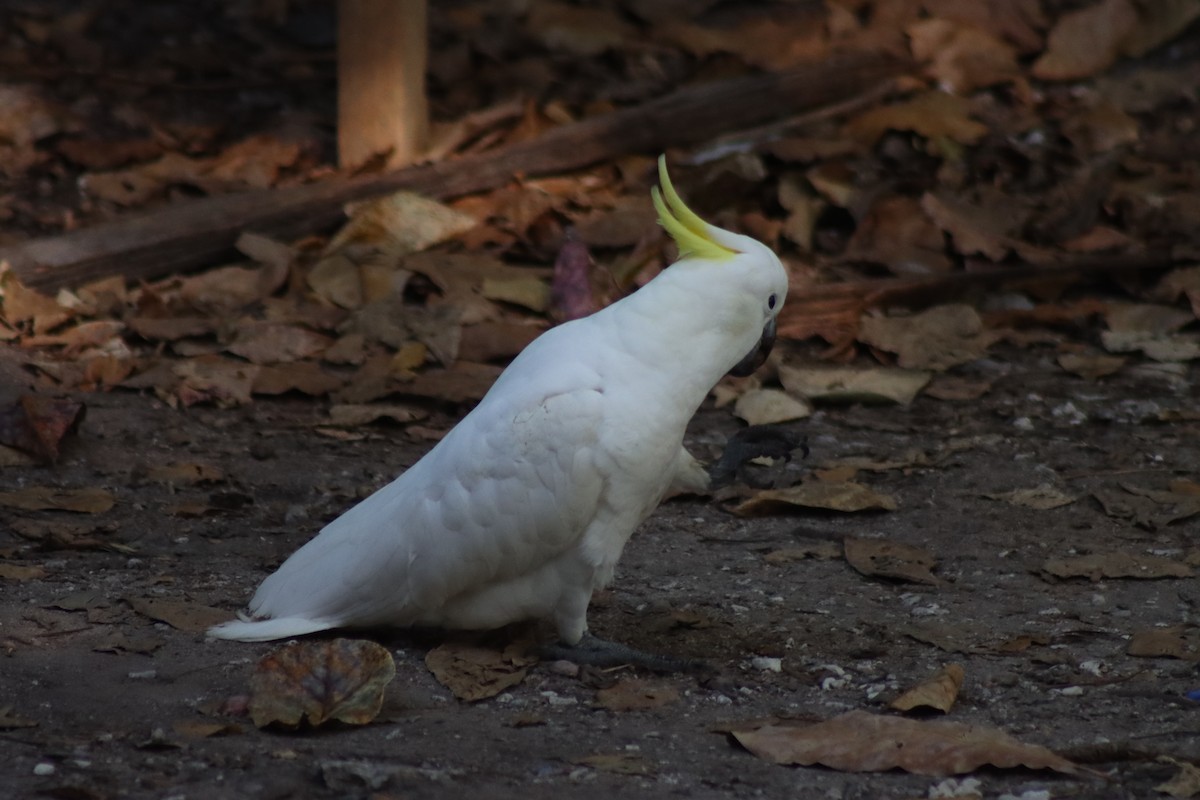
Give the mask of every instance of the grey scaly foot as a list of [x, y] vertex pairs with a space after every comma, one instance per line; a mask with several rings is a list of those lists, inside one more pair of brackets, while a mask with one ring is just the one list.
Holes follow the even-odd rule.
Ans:
[[774, 425], [758, 425], [738, 430], [728, 441], [720, 458], [708, 468], [712, 488], [716, 489], [731, 483], [738, 478], [742, 466], [753, 459], [763, 457], [790, 461], [794, 452], [800, 450], [802, 458], [808, 456], [808, 447], [803, 437], [793, 432]]

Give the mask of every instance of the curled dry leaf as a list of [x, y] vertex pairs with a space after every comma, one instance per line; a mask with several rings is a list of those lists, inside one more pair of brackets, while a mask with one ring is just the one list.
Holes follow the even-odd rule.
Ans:
[[423, 419], [428, 416], [428, 412], [420, 408], [396, 404], [339, 404], [330, 407], [328, 424], [339, 427], [355, 427], [372, 423], [380, 419], [387, 419], [403, 424]]
[[1090, 355], [1077, 353], [1065, 353], [1058, 356], [1057, 362], [1062, 369], [1085, 379], [1094, 380], [1116, 373], [1125, 365], [1127, 359], [1123, 357], [1097, 354]]
[[16, 582], [20, 582], [30, 580], [39, 580], [46, 577], [47, 573], [44, 567], [36, 565], [23, 565], [0, 562], [0, 580]]
[[646, 681], [633, 679], [623, 679], [612, 686], [596, 691], [596, 704], [608, 710], [620, 712], [655, 709], [678, 701], [680, 696], [677, 688], [667, 683]]
[[525, 677], [529, 668], [536, 660], [523, 655], [519, 646], [513, 645], [503, 650], [465, 642], [454, 641], [444, 643], [426, 654], [425, 663], [437, 680], [453, 692], [458, 699], [473, 702], [492, 697], [520, 683]]
[[370, 723], [382, 708], [385, 689], [395, 675], [395, 664], [388, 649], [370, 641], [340, 638], [330, 641], [293, 642], [269, 653], [259, 661], [251, 681], [250, 716], [255, 726], [260, 728], [275, 724], [295, 728], [306, 720], [313, 728], [332, 720], [354, 725]]
[[876, 142], [887, 130], [913, 131], [929, 139], [947, 138], [963, 145], [975, 144], [988, 133], [987, 126], [971, 118], [972, 110], [968, 99], [937, 90], [931, 90], [917, 95], [909, 100], [891, 105], [873, 108], [859, 115], [846, 126], [846, 132], [850, 137], [868, 143]]
[[115, 503], [113, 495], [105, 490], [96, 488], [74, 489], [60, 489], [55, 487], [35, 486], [0, 493], [0, 506], [30, 511], [51, 510], [63, 510], [81, 513], [98, 514], [106, 512], [112, 508]]
[[1117, 58], [1122, 44], [1138, 21], [1137, 11], [1131, 0], [1103, 0], [1098, 3], [1062, 15], [1050, 32], [1045, 51], [1032, 67], [1032, 76], [1044, 80], [1073, 80], [1094, 75], [1108, 68]]
[[844, 544], [846, 561], [856, 570], [864, 575], [933, 586], [940, 586], [943, 582], [931, 573], [937, 562], [933, 554], [922, 548], [888, 540], [846, 537]]
[[908, 711], [919, 708], [930, 708], [948, 713], [956, 700], [963, 683], [965, 675], [963, 667], [955, 662], [945, 666], [934, 675], [921, 683], [907, 690], [889, 704], [893, 710]]
[[812, 482], [781, 489], [771, 489], [760, 491], [733, 509], [736, 514], [743, 516], [761, 516], [805, 509], [821, 509], [844, 512], [854, 512], [876, 510], [894, 511], [898, 506], [894, 498], [877, 492], [862, 484], [847, 481], [838, 483], [824, 482]]
[[804, 727], [767, 726], [751, 731], [733, 731], [736, 740], [758, 757], [780, 764], [819, 765], [846, 772], [879, 772], [898, 768], [915, 774], [941, 776], [968, 773], [981, 767], [1047, 769], [1068, 774], [1078, 774], [1080, 767], [1040, 745], [1023, 743], [1000, 730], [989, 727], [942, 721], [924, 721], [852, 711], [829, 720]]
[[1183, 562], [1158, 556], [1117, 552], [1119, 553], [1095, 554], [1065, 558], [1050, 558], [1043, 564], [1042, 569], [1047, 574], [1060, 578], [1086, 578], [1096, 581], [1106, 578], [1122, 578], [1145, 579], [1193, 577], [1194, 570]]

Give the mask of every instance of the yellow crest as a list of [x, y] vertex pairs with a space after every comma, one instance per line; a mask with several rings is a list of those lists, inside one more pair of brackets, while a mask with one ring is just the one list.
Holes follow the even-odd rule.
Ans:
[[661, 194], [657, 186], [650, 190], [660, 225], [667, 231], [677, 244], [680, 258], [697, 257], [713, 260], [726, 260], [735, 256], [736, 252], [714, 241], [709, 232], [710, 226], [686, 205], [675, 190], [668, 175], [665, 156], [660, 156], [658, 162]]

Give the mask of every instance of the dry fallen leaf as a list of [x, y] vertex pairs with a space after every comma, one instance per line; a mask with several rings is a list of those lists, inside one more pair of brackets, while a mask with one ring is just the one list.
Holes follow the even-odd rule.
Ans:
[[428, 416], [428, 412], [417, 407], [394, 404], [336, 404], [330, 407], [328, 424], [339, 427], [356, 427], [369, 424], [380, 419], [387, 419], [403, 424], [423, 419]]
[[206, 631], [213, 626], [230, 620], [232, 616], [229, 612], [195, 603], [154, 598], [125, 597], [125, 601], [136, 612], [151, 619], [165, 623], [178, 630], [190, 633], [198, 633]]
[[805, 402], [795, 398], [785, 392], [774, 389], [752, 389], [738, 396], [734, 409], [734, 414], [751, 425], [763, 425], [774, 424], [806, 418], [811, 415], [813, 409]]
[[0, 507], [6, 507], [32, 511], [47, 510], [62, 510], [82, 513], [97, 514], [104, 513], [111, 509], [115, 503], [113, 495], [105, 490], [96, 488], [74, 489], [60, 489], [55, 487], [35, 486], [0, 493]]
[[76, 428], [85, 415], [84, 404], [65, 398], [51, 398], [34, 395], [23, 395], [11, 406], [0, 409], [0, 444], [20, 450], [44, 461], [53, 461], [57, 459], [62, 439]]
[[1059, 365], [1066, 371], [1090, 380], [1095, 380], [1118, 372], [1128, 360], [1123, 357], [1098, 354], [1062, 353], [1057, 360]]
[[988, 133], [987, 126], [971, 118], [972, 110], [968, 99], [937, 90], [929, 90], [900, 103], [875, 107], [854, 118], [846, 127], [846, 133], [851, 137], [869, 144], [875, 142], [888, 130], [913, 131], [929, 139], [947, 138], [964, 145], [975, 144]]
[[933, 307], [920, 313], [906, 317], [888, 317], [866, 316], [861, 321], [859, 339], [865, 343], [886, 351], [896, 353], [900, 368], [940, 371], [981, 358], [1000, 334], [985, 329], [981, 318], [974, 308], [960, 304]]
[[37, 727], [38, 722], [24, 717], [14, 712], [11, 705], [0, 706], [0, 730], [8, 730]]
[[826, 721], [802, 727], [767, 726], [751, 731], [733, 731], [736, 740], [758, 757], [780, 764], [819, 765], [846, 772], [880, 772], [898, 768], [915, 774], [941, 776], [969, 773], [981, 767], [1045, 769], [1076, 775], [1080, 770], [1075, 764], [1040, 745], [1023, 743], [1000, 730], [983, 726], [941, 721], [925, 721], [853, 711]]
[[1048, 510], [1068, 505], [1076, 501], [1078, 497], [1065, 494], [1060, 490], [1048, 484], [1042, 484], [1033, 488], [1021, 489], [1000, 493], [985, 493], [984, 496], [990, 499], [1003, 500], [1013, 505], [1040, 510]]
[[680, 696], [677, 688], [667, 683], [630, 679], [622, 679], [612, 686], [596, 691], [596, 705], [611, 711], [623, 712], [655, 709], [678, 701]]
[[577, 759], [573, 762], [579, 765], [590, 767], [599, 771], [622, 775], [647, 775], [651, 773], [651, 765], [643, 756], [633, 753], [601, 753]]
[[1102, 1], [1062, 15], [1050, 32], [1045, 51], [1032, 67], [1032, 76], [1044, 80], [1071, 80], [1088, 77], [1106, 69], [1116, 60], [1122, 44], [1139, 19], [1131, 0], [1100, 0]]
[[353, 725], [364, 725], [374, 720], [382, 707], [385, 689], [395, 675], [395, 664], [388, 649], [370, 641], [338, 638], [331, 641], [292, 642], [264, 656], [257, 665], [251, 683], [250, 716], [255, 726], [260, 728], [275, 724], [295, 728], [306, 720], [310, 726], [316, 727], [333, 720]]
[[846, 537], [844, 543], [846, 560], [856, 570], [867, 577], [877, 577], [939, 587], [943, 582], [931, 573], [937, 562], [933, 554], [922, 548], [888, 540]]
[[1157, 556], [1116, 552], [1118, 553], [1094, 554], [1074, 557], [1049, 559], [1041, 566], [1044, 572], [1058, 578], [1087, 578], [1093, 581], [1109, 578], [1155, 579], [1160, 578], [1185, 578], [1194, 576], [1192, 568], [1180, 561]]
[[780, 380], [786, 390], [793, 395], [816, 401], [847, 404], [856, 403], [893, 403], [907, 406], [931, 379], [930, 372], [890, 368], [865, 368], [809, 366], [801, 368], [784, 364], [779, 367]]
[[965, 675], [963, 667], [955, 662], [947, 665], [930, 678], [907, 690], [889, 704], [890, 708], [901, 711], [908, 711], [919, 708], [931, 708], [948, 713], [955, 702], [964, 680]]
[[426, 654], [425, 663], [438, 681], [451, 690], [458, 699], [473, 702], [490, 698], [520, 683], [525, 677], [529, 668], [536, 660], [525, 656], [520, 645], [511, 645], [503, 650], [457, 641], [450, 641], [438, 646]]
[[4, 562], [0, 562], [0, 580], [17, 582], [31, 580], [37, 580], [46, 577], [47, 573], [43, 567], [36, 565], [28, 565], [12, 564]]
[[1173, 626], [1165, 628], [1160, 628], [1138, 631], [1133, 634], [1126, 648], [1126, 652], [1129, 656], [1155, 658], [1173, 658], [1191, 661], [1200, 661], [1200, 630], [1190, 626]]
[[1175, 759], [1168, 756], [1158, 756], [1156, 760], [1161, 763], [1166, 763], [1177, 767], [1178, 771], [1171, 779], [1154, 787], [1155, 791], [1181, 798], [1191, 798], [1200, 794], [1200, 767], [1188, 762]]
[[879, 510], [893, 511], [898, 507], [896, 501], [890, 496], [878, 493], [864, 485], [849, 481], [837, 483], [822, 482], [818, 481], [781, 489], [771, 489], [760, 491], [734, 508], [734, 513], [744, 516], [759, 516], [796, 511], [800, 509], [821, 509], [844, 512]]

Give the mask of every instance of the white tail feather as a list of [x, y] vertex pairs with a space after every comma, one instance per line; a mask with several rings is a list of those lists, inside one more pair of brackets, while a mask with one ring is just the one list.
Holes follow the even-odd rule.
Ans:
[[316, 620], [300, 617], [283, 617], [263, 620], [235, 620], [212, 627], [207, 632], [208, 637], [247, 642], [261, 642], [293, 637], [326, 630], [337, 627], [337, 623], [325, 620]]

